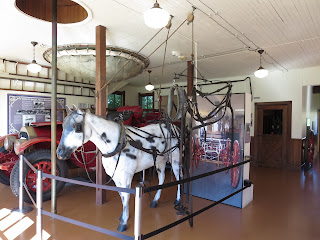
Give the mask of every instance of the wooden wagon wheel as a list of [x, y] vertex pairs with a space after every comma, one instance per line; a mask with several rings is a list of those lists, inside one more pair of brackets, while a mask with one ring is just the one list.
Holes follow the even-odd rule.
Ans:
[[[231, 144], [231, 140], [228, 138], [226, 141], [226, 145], [225, 149], [222, 150], [220, 154], [220, 160], [221, 158], [224, 165], [225, 163], [225, 167], [227, 167], [231, 164], [230, 159]], [[230, 170], [226, 170], [226, 174], [228, 171]]]
[[[233, 188], [237, 188], [238, 185], [240, 180], [240, 166], [239, 166], [231, 169], [231, 184]], [[240, 149], [239, 142], [236, 140], [233, 145], [232, 161], [232, 165], [236, 164], [236, 163], [240, 162]]]

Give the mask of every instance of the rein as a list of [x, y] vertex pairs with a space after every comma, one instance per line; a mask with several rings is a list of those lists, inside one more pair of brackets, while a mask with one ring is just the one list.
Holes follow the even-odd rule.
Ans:
[[[165, 142], [165, 146], [164, 151], [161, 152], [157, 149], [155, 147], [150, 149], [145, 148], [140, 144], [138, 143], [129, 136], [127, 137], [131, 138], [128, 142], [131, 146], [137, 149], [147, 153], [153, 156], [154, 166], [154, 168], [156, 164], [156, 160], [157, 156], [163, 156], [168, 153], [171, 152], [173, 152], [179, 146], [179, 142], [178, 140], [178, 144], [168, 149], [167, 148], [168, 144], [166, 140]], [[148, 135], [145, 137], [138, 133], [130, 129], [127, 130], [134, 134], [141, 138], [148, 139], [149, 137], [160, 138], [167, 140], [172, 138], [172, 136], [171, 136], [167, 138], [165, 135], [161, 125], [162, 122], [159, 122], [159, 126], [163, 137], [160, 137], [149, 133], [143, 130], [138, 128], [133, 128], [136, 130], [144, 133]], [[172, 131], [169, 132], [175, 136], [173, 137], [178, 137], [175, 135], [177, 134]], [[169, 125], [167, 124], [166, 124], [167, 126]]]

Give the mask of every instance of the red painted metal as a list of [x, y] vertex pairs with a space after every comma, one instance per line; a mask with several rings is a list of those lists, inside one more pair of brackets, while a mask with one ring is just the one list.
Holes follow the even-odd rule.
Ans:
[[[235, 167], [231, 169], [231, 181], [232, 187], [236, 188], [238, 185], [240, 178], [240, 167]], [[233, 165], [239, 162], [240, 162], [240, 149], [239, 142], [236, 140], [233, 145], [232, 163]]]
[[[51, 126], [51, 122], [34, 122], [36, 123], [31, 123], [31, 126], [39, 127], [46, 126]], [[62, 121], [58, 121], [57, 124], [57, 125], [61, 125], [64, 123]]]
[[2, 153], [0, 156], [0, 170], [3, 170], [3, 172], [6, 176], [10, 177], [11, 172], [13, 167], [15, 164], [19, 159], [19, 157], [12, 151], [6, 154]]
[[[44, 122], [42, 123], [33, 123], [32, 126], [35, 126], [34, 129], [36, 133], [38, 138], [45, 137], [51, 137], [51, 123], [49, 122]], [[58, 122], [57, 125], [57, 139], [61, 139], [62, 133], [62, 123], [64, 122]]]
[[[37, 137], [39, 138], [35, 138], [27, 141], [23, 143], [17, 147], [14, 148], [16, 148], [16, 152], [20, 153], [24, 151], [31, 146], [38, 144], [38, 143], [51, 142], [51, 138], [45, 137]], [[56, 142], [59, 144], [59, 141]]]
[[[229, 138], [227, 139], [225, 144], [226, 144], [225, 148], [221, 151], [220, 155], [220, 159], [222, 159], [222, 161], [225, 165], [227, 168], [231, 163], [230, 159], [231, 147], [231, 141]], [[226, 170], [227, 173], [230, 170]]]

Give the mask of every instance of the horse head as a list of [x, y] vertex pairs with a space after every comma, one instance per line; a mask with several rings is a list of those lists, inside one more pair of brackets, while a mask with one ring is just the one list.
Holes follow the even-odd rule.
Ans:
[[74, 105], [74, 109], [72, 112], [69, 107], [66, 107], [68, 114], [63, 123], [63, 130], [60, 142], [56, 151], [58, 158], [62, 160], [69, 159], [72, 153], [82, 145], [88, 141], [88, 136], [90, 133], [90, 129], [85, 126], [85, 113], [78, 109]]

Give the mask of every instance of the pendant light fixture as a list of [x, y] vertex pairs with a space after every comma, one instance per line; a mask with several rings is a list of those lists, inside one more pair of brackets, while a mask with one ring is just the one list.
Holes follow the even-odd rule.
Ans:
[[38, 64], [37, 63], [35, 59], [35, 46], [39, 43], [32, 41], [31, 43], [33, 46], [33, 58], [32, 63], [28, 64], [27, 66], [27, 70], [33, 73], [37, 73], [41, 71], [42, 67]]
[[151, 91], [154, 89], [154, 85], [151, 84], [150, 80], [150, 76], [151, 70], [148, 70], [149, 76], [149, 82], [148, 83], [145, 87], [146, 90]]
[[161, 28], [165, 27], [168, 24], [170, 17], [169, 13], [165, 10], [161, 8], [157, 0], [156, 1], [154, 4], [153, 8], [149, 9], [145, 12], [144, 13], [144, 20], [146, 25], [152, 28], [158, 29]]
[[254, 72], [254, 75], [258, 78], [263, 78], [267, 76], [268, 74], [268, 70], [264, 69], [261, 64], [262, 54], [265, 51], [261, 49], [259, 50], [258, 51], [259, 55], [260, 53], [260, 66], [257, 71]]

